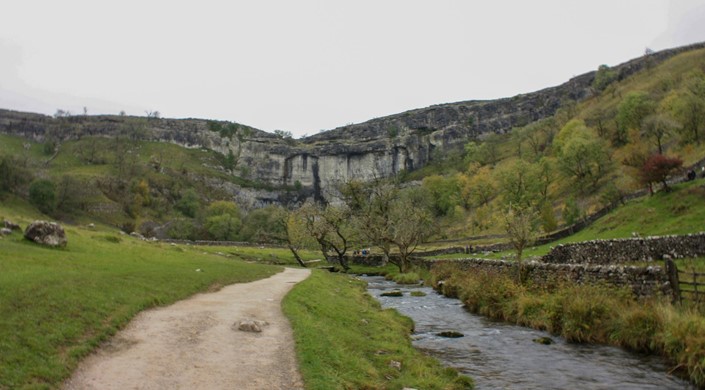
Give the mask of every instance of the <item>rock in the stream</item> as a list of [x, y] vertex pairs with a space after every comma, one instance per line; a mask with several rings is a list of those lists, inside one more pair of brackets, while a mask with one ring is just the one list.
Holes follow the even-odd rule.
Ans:
[[461, 333], [456, 331], [443, 331], [439, 333], [437, 333], [437, 336], [448, 338], [457, 338], [464, 337], [464, 334]]
[[236, 323], [237, 329], [241, 331], [258, 333], [262, 332], [262, 328], [269, 324], [265, 321], [249, 319], [245, 319]]
[[532, 341], [536, 343], [545, 345], [549, 345], [554, 343], [554, 340], [549, 337], [541, 337], [539, 338], [533, 339]]
[[65, 247], [67, 244], [67, 239], [63, 228], [58, 223], [43, 221], [33, 221], [26, 229], [24, 233], [25, 238], [36, 243], [53, 247]]
[[386, 292], [382, 293], [381, 296], [388, 297], [399, 297], [403, 296], [403, 292], [398, 290], [394, 290], [396, 291]]

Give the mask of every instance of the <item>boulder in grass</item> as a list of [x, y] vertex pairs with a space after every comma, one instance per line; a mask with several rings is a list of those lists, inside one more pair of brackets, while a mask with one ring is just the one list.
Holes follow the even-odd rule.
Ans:
[[21, 230], [21, 228], [19, 225], [8, 220], [4, 220], [3, 223], [4, 227], [11, 230]]
[[67, 244], [67, 239], [63, 228], [58, 223], [43, 221], [34, 221], [25, 229], [24, 236], [27, 239], [36, 243], [52, 247], [65, 247]]
[[0, 236], [3, 236], [12, 234], [12, 230], [8, 228], [3, 228], [5, 227], [1, 228], [0, 229]]

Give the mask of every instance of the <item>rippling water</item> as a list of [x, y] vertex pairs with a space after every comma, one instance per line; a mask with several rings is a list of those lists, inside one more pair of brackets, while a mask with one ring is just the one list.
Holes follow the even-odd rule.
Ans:
[[[561, 338], [545, 332], [494, 321], [472, 314], [465, 309], [459, 300], [447, 298], [426, 287], [400, 286], [381, 277], [362, 277], [368, 284], [368, 291], [381, 302], [384, 308], [393, 308], [415, 321], [414, 346], [429, 353], [447, 365], [456, 368], [462, 373], [474, 378], [478, 389], [690, 389], [688, 382], [667, 374], [667, 368], [660, 358], [636, 354], [614, 347], [576, 344], [570, 344]], [[462, 332], [465, 337], [455, 339], [438, 337], [436, 333], [448, 330]], [[381, 292], [398, 289], [404, 292], [404, 297], [380, 297]], [[549, 345], [543, 345], [531, 341], [540, 337], [550, 337], [556, 343]], [[419, 290], [428, 294], [423, 297], [409, 296], [412, 290]]]

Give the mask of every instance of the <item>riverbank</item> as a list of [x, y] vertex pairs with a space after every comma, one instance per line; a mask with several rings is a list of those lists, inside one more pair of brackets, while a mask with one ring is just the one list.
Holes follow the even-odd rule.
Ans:
[[663, 298], [635, 300], [628, 291], [602, 286], [559, 284], [539, 287], [519, 284], [507, 275], [487, 272], [466, 273], [459, 270], [451, 263], [432, 268], [432, 284], [446, 295], [460, 299], [470, 311], [491, 318], [547, 331], [565, 338], [570, 342], [614, 345], [638, 352], [659, 354], [667, 358], [673, 365], [673, 369], [701, 388], [705, 385], [705, 319], [696, 309], [675, 307]]
[[601, 389], [680, 390], [691, 388], [686, 381], [668, 374], [668, 367], [659, 356], [633, 353], [621, 348], [602, 345], [572, 343], [543, 331], [495, 320], [469, 312], [460, 300], [445, 297], [428, 287], [417, 284], [401, 285], [378, 276], [362, 276], [368, 284], [368, 292], [380, 301], [382, 307], [394, 309], [413, 320], [415, 324], [413, 346], [427, 354], [473, 378], [478, 389], [512, 389], [533, 390], [556, 389], [588, 390]]
[[405, 387], [424, 389], [472, 389], [474, 384], [470, 378], [458, 375], [457, 370], [442, 367], [436, 360], [414, 349], [410, 341], [410, 334], [414, 326], [412, 321], [393, 310], [382, 310], [378, 302], [366, 293], [365, 283], [348, 275], [314, 271], [308, 279], [295, 287], [283, 301], [283, 309], [293, 327], [299, 366], [307, 389], [338, 389], [342, 388], [369, 389], [401, 389]]

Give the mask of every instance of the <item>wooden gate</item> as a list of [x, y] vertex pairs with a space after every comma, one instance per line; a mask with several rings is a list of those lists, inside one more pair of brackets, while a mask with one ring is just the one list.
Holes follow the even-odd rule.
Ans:
[[672, 259], [667, 259], [665, 263], [667, 272], [669, 276], [669, 281], [672, 287], [673, 293], [673, 301], [680, 303], [686, 301], [698, 304], [705, 303], [705, 273], [692, 270], [679, 270]]

